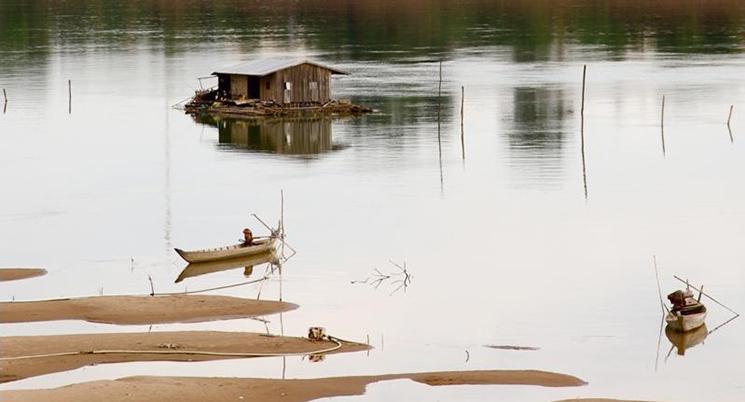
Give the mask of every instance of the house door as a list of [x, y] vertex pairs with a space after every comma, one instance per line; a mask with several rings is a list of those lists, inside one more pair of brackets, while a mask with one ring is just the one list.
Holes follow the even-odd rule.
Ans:
[[249, 77], [248, 82], [248, 97], [251, 99], [259, 99], [260, 97], [260, 78], [258, 77]]
[[283, 92], [284, 98], [283, 100], [285, 104], [291, 103], [292, 95], [292, 83], [290, 82], [285, 82], [284, 85], [284, 90]]

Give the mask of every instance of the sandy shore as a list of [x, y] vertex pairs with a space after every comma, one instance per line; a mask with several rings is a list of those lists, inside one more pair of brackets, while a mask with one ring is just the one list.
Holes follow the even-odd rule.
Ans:
[[231, 318], [255, 317], [292, 310], [299, 306], [286, 302], [256, 300], [223, 296], [201, 295], [175, 295], [171, 296], [104, 296], [64, 299], [47, 301], [7, 302], [0, 303], [0, 323], [64, 320], [82, 320], [99, 323], [124, 324], [144, 324], [206, 321]]
[[375, 382], [398, 379], [408, 379], [433, 386], [448, 385], [462, 385], [513, 384], [555, 387], [578, 386], [586, 384], [582, 380], [568, 375], [539, 371], [486, 370], [482, 371], [467, 371], [399, 374], [311, 379], [294, 379], [288, 380], [237, 378], [161, 377], [129, 377], [116, 380], [88, 382], [49, 390], [0, 391], [0, 398], [4, 401], [81, 401], [85, 400], [128, 401], [164, 401], [168, 400], [189, 401], [263, 401], [302, 402], [326, 397], [360, 395], [364, 394], [367, 385]]
[[[126, 333], [0, 337], [0, 351], [2, 358], [71, 352], [110, 351], [126, 351], [126, 353], [79, 354], [62, 356], [39, 357], [11, 360], [0, 360], [0, 382], [7, 382], [50, 373], [71, 370], [88, 365], [97, 364], [142, 361], [198, 361], [248, 357], [191, 354], [187, 351], [201, 351], [210, 353], [269, 354], [305, 353], [336, 347], [336, 343], [328, 341], [320, 342], [311, 342], [305, 338], [274, 336], [254, 333], [203, 331], [186, 331], [180, 332]], [[342, 347], [333, 352], [337, 353], [367, 350], [368, 346], [363, 344], [342, 342]], [[140, 353], [136, 351], [155, 351], [166, 354]]]
[[0, 268], [0, 281], [9, 281], [25, 279], [44, 275], [48, 272], [44, 269], [38, 268]]

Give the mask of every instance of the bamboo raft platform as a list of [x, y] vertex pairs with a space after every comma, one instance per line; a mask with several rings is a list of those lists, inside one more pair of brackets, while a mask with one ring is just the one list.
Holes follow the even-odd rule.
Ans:
[[217, 99], [217, 90], [197, 91], [194, 97], [184, 105], [185, 112], [192, 115], [205, 114], [215, 114], [228, 117], [283, 117], [302, 116], [312, 114], [337, 115], [359, 115], [373, 112], [372, 108], [354, 104], [347, 100], [331, 100], [323, 104], [315, 102], [305, 102], [282, 104], [272, 101], [253, 99]]

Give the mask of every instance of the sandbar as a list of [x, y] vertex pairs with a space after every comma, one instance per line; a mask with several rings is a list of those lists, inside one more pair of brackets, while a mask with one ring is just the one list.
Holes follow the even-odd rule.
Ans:
[[9, 281], [25, 279], [41, 276], [46, 274], [48, 272], [44, 269], [40, 268], [0, 268], [0, 281]]
[[167, 296], [101, 296], [40, 301], [8, 302], [0, 302], [0, 323], [10, 323], [61, 320], [84, 320], [88, 322], [128, 325], [140, 325], [162, 323], [210, 321], [224, 319], [254, 317], [283, 312], [298, 308], [295, 304], [277, 301], [259, 300], [213, 295], [171, 295]]
[[[313, 342], [305, 338], [281, 336], [242, 332], [198, 331], [179, 331], [173, 332], [118, 333], [0, 337], [0, 351], [2, 359], [23, 356], [53, 355], [47, 356], [5, 360], [0, 360], [0, 382], [8, 382], [40, 375], [71, 370], [89, 365], [111, 363], [143, 361], [200, 361], [235, 358], [258, 357], [244, 355], [257, 354], [316, 354], [314, 352], [335, 348], [332, 353], [350, 352], [368, 350], [369, 346], [353, 342], [342, 341], [339, 348], [336, 342], [326, 341]], [[233, 356], [215, 355], [210, 353], [246, 354]], [[209, 353], [205, 354], [193, 353], [195, 351]]]
[[584, 386], [584, 381], [569, 375], [533, 370], [484, 370], [480, 371], [464, 371], [397, 374], [324, 378], [316, 379], [288, 379], [221, 378], [140, 376], [111, 380], [89, 382], [52, 389], [9, 391], [0, 392], [0, 397], [4, 402], [15, 401], [55, 401], [59, 402], [89, 400], [124, 401], [156, 401], [175, 400], [189, 402], [243, 400], [274, 402], [303, 402], [326, 397], [363, 395], [368, 384], [386, 380], [409, 379], [419, 383], [435, 386], [448, 385], [530, 385], [550, 387]]

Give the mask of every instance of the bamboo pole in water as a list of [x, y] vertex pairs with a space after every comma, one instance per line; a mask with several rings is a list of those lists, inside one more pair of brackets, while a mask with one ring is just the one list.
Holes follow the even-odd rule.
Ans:
[[658, 294], [662, 311], [664, 315], [667, 309], [667, 308], [664, 302], [660, 283], [656, 257], [657, 256], [653, 255], [653, 263], [655, 271], [657, 283]]
[[68, 80], [68, 113], [71, 114], [71, 80]]
[[7, 93], [5, 88], [3, 88], [4, 100], [4, 101], [6, 104], [8, 100], [7, 96]]
[[[702, 295], [713, 301], [730, 312], [736, 315], [737, 317], [740, 314], [725, 305], [712, 297], [708, 294], [703, 292], [703, 288], [702, 286], [700, 293]], [[688, 281], [684, 280], [679, 277], [675, 275], [672, 276], [679, 281], [685, 283], [688, 287]]]

